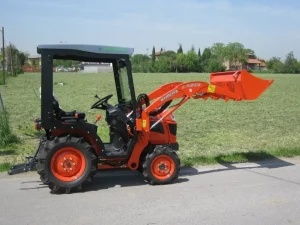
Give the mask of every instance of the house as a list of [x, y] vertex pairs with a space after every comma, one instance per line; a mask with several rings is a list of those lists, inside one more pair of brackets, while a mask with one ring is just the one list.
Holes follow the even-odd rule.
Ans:
[[[163, 55], [168, 56], [172, 55], [172, 54], [176, 55], [176, 53], [174, 51], [170, 50], [163, 50], [161, 51], [155, 52], [155, 56], [156, 60], [161, 56]], [[151, 55], [150, 56], [151, 58]]]
[[[250, 70], [260, 70], [264, 68], [265, 66], [265, 63], [264, 63], [258, 59], [248, 59], [246, 63], [243, 67], [245, 68], [243, 69]], [[263, 64], [264, 66], [262, 66]]]
[[41, 56], [39, 55], [35, 55], [37, 56], [28, 56], [28, 58], [26, 64], [30, 65], [31, 66], [38, 67], [36, 66], [41, 66]]
[[260, 70], [267, 70], [267, 68], [266, 61], [262, 59], [258, 59], [260, 62], [259, 66]]
[[101, 63], [81, 62], [80, 69], [81, 72], [97, 73], [106, 72], [113, 72], [113, 68], [112, 63]]
[[243, 70], [241, 69], [248, 70], [265, 70], [267, 69], [265, 60], [257, 58], [256, 57], [254, 54], [249, 53], [247, 58], [246, 62], [243, 63], [238, 61], [237, 62], [225, 60], [223, 64], [226, 68], [226, 70]]
[[238, 62], [231, 61], [227, 60], [224, 60], [223, 65], [225, 66], [226, 70], [241, 70], [243, 67], [242, 63]]
[[25, 65], [22, 66], [23, 71], [26, 72], [40, 72], [41, 70], [41, 56], [39, 55], [36, 55], [32, 56], [28, 56], [27, 60], [25, 61]]

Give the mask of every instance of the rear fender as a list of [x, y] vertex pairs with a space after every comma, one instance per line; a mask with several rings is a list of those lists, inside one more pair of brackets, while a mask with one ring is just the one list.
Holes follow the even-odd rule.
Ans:
[[87, 142], [94, 147], [95, 153], [96, 153], [98, 157], [102, 155], [102, 149], [104, 149], [104, 145], [101, 139], [97, 134], [93, 134], [89, 133], [89, 134], [79, 130], [64, 130], [56, 129], [51, 132], [51, 136], [58, 136], [69, 135], [73, 135], [77, 137], [81, 137]]

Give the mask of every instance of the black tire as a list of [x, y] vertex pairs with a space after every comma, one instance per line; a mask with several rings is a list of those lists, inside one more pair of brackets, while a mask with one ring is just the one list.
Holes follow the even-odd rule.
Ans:
[[[37, 156], [37, 171], [43, 184], [47, 185], [52, 191], [52, 193], [70, 193], [73, 191], [77, 191], [81, 190], [84, 184], [91, 182], [93, 177], [97, 170], [97, 158], [91, 145], [82, 138], [75, 137], [68, 135], [69, 136], [58, 137], [54, 137], [49, 140], [42, 146]], [[63, 181], [57, 178], [53, 173], [51, 169], [51, 160], [54, 154], [59, 150], [66, 147], [71, 147], [81, 152], [85, 160], [85, 169], [82, 174], [78, 179], [71, 181]]]
[[146, 157], [149, 151], [149, 150], [144, 151], [146, 150], [144, 150], [141, 155], [139, 161], [139, 165], [137, 169], [135, 170], [138, 172], [142, 174], [143, 174], [144, 168], [143, 170], [143, 166], [145, 162]]
[[[145, 161], [143, 165], [143, 174], [145, 179], [149, 184], [154, 185], [160, 185], [169, 184], [173, 182], [178, 178], [180, 170], [180, 160], [175, 151], [168, 147], [164, 146], [157, 146], [152, 153], [148, 153], [146, 157]], [[163, 179], [158, 179], [153, 172], [151, 166], [154, 160], [159, 159], [157, 158], [162, 156], [165, 156], [172, 161], [173, 167], [173, 171], [171, 175], [167, 178]], [[169, 169], [167, 168], [163, 168], [167, 170]]]

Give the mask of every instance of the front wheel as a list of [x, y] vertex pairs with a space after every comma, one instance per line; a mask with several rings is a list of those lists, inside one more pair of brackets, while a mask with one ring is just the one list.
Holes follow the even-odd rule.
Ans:
[[171, 148], [163, 146], [157, 146], [152, 153], [147, 154], [145, 161], [143, 165], [143, 174], [145, 178], [151, 185], [162, 184], [167, 184], [171, 183], [178, 178], [180, 170], [180, 160], [175, 152]]

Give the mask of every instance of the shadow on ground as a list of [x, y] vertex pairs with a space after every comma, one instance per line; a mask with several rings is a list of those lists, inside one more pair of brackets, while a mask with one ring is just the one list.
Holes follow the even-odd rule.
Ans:
[[[267, 168], [271, 169], [289, 166], [295, 165], [294, 164], [277, 158], [271, 155], [267, 157], [268, 160], [261, 161], [255, 160], [251, 160], [253, 153], [249, 156], [248, 164], [244, 165], [238, 164], [234, 164], [226, 162], [221, 155], [215, 158], [220, 165], [220, 167], [212, 167], [214, 168], [205, 167], [197, 169], [193, 167], [182, 167], [179, 178], [176, 182], [172, 184], [184, 183], [190, 181], [187, 177], [191, 176], [195, 176], [203, 174], [220, 172], [224, 171], [233, 170], [241, 170], [256, 168]], [[80, 192], [86, 192], [95, 191], [117, 187], [132, 187], [137, 186], [148, 185], [148, 183], [144, 181], [143, 175], [135, 171], [120, 170], [116, 169], [117, 170], [111, 170], [100, 172], [95, 176], [93, 181]], [[22, 184], [28, 183], [32, 183], [34, 187], [26, 188], [22, 188], [19, 190], [28, 190], [32, 189], [49, 188], [41, 184], [40, 181], [32, 181], [30, 182], [25, 182]], [[249, 163], [256, 163], [253, 165], [249, 165]]]
[[[219, 172], [231, 170], [247, 169], [256, 168], [267, 168], [269, 169], [285, 167], [289, 166], [293, 166], [294, 164], [278, 158], [270, 154], [263, 152], [248, 152], [244, 153], [238, 153], [240, 157], [242, 157], [247, 163], [244, 167], [242, 163], [230, 163], [226, 161], [227, 155], [220, 155], [216, 157], [215, 156], [215, 161], [223, 168], [216, 168], [208, 169], [201, 171], [198, 170], [192, 167], [183, 167], [183, 169], [181, 175], [189, 176], [194, 175], [198, 175], [202, 174]], [[253, 163], [256, 165], [249, 165], [249, 163]], [[262, 159], [260, 160], [257, 159]]]
[[[110, 171], [100, 172], [96, 174], [93, 180], [90, 184], [84, 186], [84, 189], [79, 192], [86, 192], [95, 191], [112, 188], [117, 187], [132, 187], [137, 186], [148, 185], [148, 183], [144, 180], [143, 175], [135, 171], [126, 171], [122, 170], [120, 171], [116, 170], [112, 170]], [[30, 184], [31, 187], [21, 188], [19, 189], [22, 190], [27, 190], [47, 188], [49, 187], [44, 185], [39, 181], [37, 180], [34, 181], [22, 182], [22, 184], [26, 184], [26, 185]], [[188, 178], [184, 178], [178, 177], [180, 178], [173, 183], [174, 184], [183, 183], [189, 181], [189, 179]]]
[[[119, 175], [111, 176], [95, 176], [94, 180], [93, 181], [90, 185], [86, 186], [84, 191], [97, 191], [103, 189], [107, 189], [115, 187], [132, 187], [137, 186], [148, 185], [148, 183], [144, 180], [143, 175], [137, 172], [132, 171], [128, 171], [128, 174]], [[189, 180], [190, 179], [178, 177], [180, 178], [172, 184], [174, 184], [183, 183], [189, 181]]]
[[13, 155], [15, 155], [16, 154], [16, 150], [0, 150], [0, 156]]

